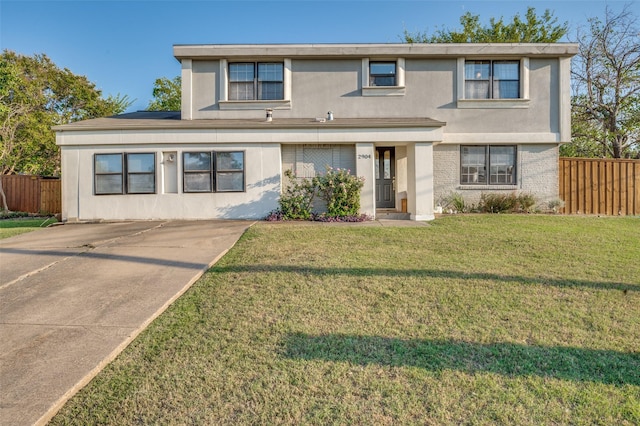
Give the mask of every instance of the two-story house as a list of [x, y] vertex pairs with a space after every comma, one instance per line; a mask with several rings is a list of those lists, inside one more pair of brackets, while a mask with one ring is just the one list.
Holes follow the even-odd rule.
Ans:
[[578, 52], [576, 44], [289, 44], [281, 45], [175, 45], [173, 53], [182, 66], [182, 112], [137, 112], [54, 127], [62, 155], [64, 220], [262, 218], [277, 207], [285, 170], [291, 169], [300, 177], [311, 177], [331, 167], [347, 169], [366, 180], [361, 195], [361, 212], [375, 217], [375, 212], [406, 209], [413, 220], [431, 220], [439, 198], [456, 191], [471, 203], [488, 191], [533, 193], [541, 203], [558, 197], [558, 145], [570, 141], [570, 58]]

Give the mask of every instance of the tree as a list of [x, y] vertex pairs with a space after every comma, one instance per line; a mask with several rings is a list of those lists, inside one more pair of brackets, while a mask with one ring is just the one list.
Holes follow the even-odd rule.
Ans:
[[512, 22], [506, 24], [501, 16], [499, 19], [491, 18], [488, 26], [483, 26], [480, 22], [480, 16], [468, 12], [460, 17], [461, 29], [455, 30], [438, 28], [432, 35], [425, 32], [410, 33], [405, 29], [403, 39], [406, 43], [551, 43], [559, 41], [568, 32], [568, 23], [557, 24], [557, 18], [553, 18], [553, 13], [547, 9], [542, 15], [538, 16], [533, 7], [529, 7], [523, 20], [518, 13], [513, 18]]
[[572, 68], [573, 85], [572, 108], [572, 143], [563, 147], [561, 153], [565, 155], [586, 146], [598, 146], [597, 152], [587, 152], [586, 155], [619, 158], [640, 157], [640, 29], [637, 18], [625, 6], [620, 13], [615, 13], [607, 6], [604, 16], [590, 18], [587, 32], [581, 29], [576, 33], [579, 51]]
[[181, 111], [181, 77], [178, 76], [171, 80], [165, 77], [156, 79], [154, 84], [153, 95], [154, 99], [150, 103], [147, 109], [151, 111]]
[[101, 92], [84, 76], [77, 76], [67, 69], [60, 69], [45, 55], [24, 56], [5, 49], [0, 57], [0, 177], [5, 174], [22, 173], [45, 175], [60, 175], [60, 155], [51, 126], [92, 118], [120, 113], [126, 109], [131, 103], [126, 96], [110, 96], [106, 99], [101, 97]]

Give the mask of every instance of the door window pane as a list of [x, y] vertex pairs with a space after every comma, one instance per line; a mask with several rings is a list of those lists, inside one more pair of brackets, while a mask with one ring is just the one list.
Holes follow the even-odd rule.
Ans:
[[385, 149], [384, 154], [384, 162], [383, 166], [384, 172], [384, 179], [391, 179], [391, 164], [390, 151]]

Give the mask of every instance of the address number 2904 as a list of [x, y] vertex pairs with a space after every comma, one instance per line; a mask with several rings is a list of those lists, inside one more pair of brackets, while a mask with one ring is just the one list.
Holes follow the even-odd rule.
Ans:
[[358, 154], [358, 159], [371, 159], [371, 155], [369, 154]]

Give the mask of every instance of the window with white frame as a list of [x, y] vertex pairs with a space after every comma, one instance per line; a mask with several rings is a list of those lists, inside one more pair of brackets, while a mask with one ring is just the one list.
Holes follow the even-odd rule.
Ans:
[[387, 62], [371, 61], [369, 64], [369, 86], [396, 86], [396, 62]]
[[516, 60], [466, 60], [464, 73], [465, 81], [465, 99], [517, 99], [521, 97], [520, 90], [520, 61]]
[[183, 152], [183, 188], [184, 192], [242, 192], [245, 190], [245, 176], [244, 151], [218, 151], [214, 152]]
[[229, 100], [284, 100], [284, 64], [280, 62], [276, 63], [258, 62], [249, 62], [245, 63], [229, 63]]
[[393, 60], [362, 58], [362, 96], [404, 96], [406, 91], [405, 84], [405, 58], [396, 58]]
[[461, 162], [460, 183], [464, 185], [516, 185], [516, 163], [517, 151], [516, 146], [506, 145], [466, 146], [461, 146]]
[[99, 195], [128, 194], [152, 194], [156, 192], [155, 153], [111, 153], [107, 154], [94, 154], [94, 194]]

